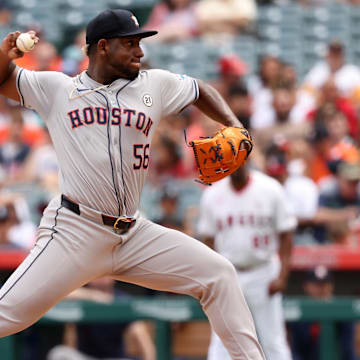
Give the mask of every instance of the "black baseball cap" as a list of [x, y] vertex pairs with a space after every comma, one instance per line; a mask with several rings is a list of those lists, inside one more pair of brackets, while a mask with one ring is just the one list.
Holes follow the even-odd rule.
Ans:
[[320, 265], [318, 266], [317, 266], [313, 269], [308, 271], [307, 273], [306, 280], [310, 282], [317, 283], [324, 283], [331, 282], [332, 280], [332, 275], [330, 271], [327, 267]]
[[158, 33], [157, 31], [146, 30], [142, 30], [134, 14], [129, 11], [121, 9], [108, 9], [99, 14], [88, 23], [86, 30], [86, 44], [92, 44], [101, 39], [109, 39], [118, 37], [139, 36], [143, 38], [152, 36]]

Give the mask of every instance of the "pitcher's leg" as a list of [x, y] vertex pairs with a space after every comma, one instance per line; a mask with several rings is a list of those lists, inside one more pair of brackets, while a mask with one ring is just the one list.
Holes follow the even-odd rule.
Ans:
[[[75, 289], [81, 286], [97, 276], [101, 276], [101, 253], [94, 251], [93, 259], [90, 258], [91, 250], [91, 242], [84, 251], [79, 245], [80, 239], [72, 236], [73, 227], [68, 214], [62, 213], [63, 209], [58, 208], [54, 214], [52, 226], [45, 224], [46, 226], [40, 227], [38, 241], [28, 256], [10, 277], [0, 290], [0, 338], [20, 331], [34, 323], [46, 312], [62, 298]], [[77, 230], [81, 237], [81, 232]]]
[[44, 241], [40, 241], [24, 261], [10, 277], [1, 289], [0, 294], [0, 337], [7, 336], [20, 331], [26, 328], [35, 322], [64, 296], [76, 288], [88, 281], [87, 277], [82, 275], [73, 263], [66, 258], [62, 248], [56, 241], [45, 242], [45, 238]]
[[[235, 269], [229, 261], [200, 242], [178, 231], [170, 230], [155, 224], [148, 224], [140, 228], [135, 236], [118, 249], [115, 255], [119, 265], [116, 278], [120, 280], [134, 283], [159, 290], [170, 291], [191, 295], [199, 300], [213, 327], [227, 348], [233, 359], [250, 360], [264, 360], [262, 350], [257, 339], [255, 329], [251, 315], [239, 286]], [[129, 264], [128, 269], [124, 268], [123, 263]]]
[[214, 331], [212, 331], [211, 334], [211, 338], [209, 347], [208, 351], [207, 360], [231, 360], [230, 356], [220, 339]]
[[256, 326], [259, 339], [263, 347], [267, 360], [291, 360], [292, 356], [287, 341], [282, 305], [282, 298], [281, 294], [276, 294], [268, 298], [267, 301], [261, 304], [257, 303], [253, 305], [249, 302], [253, 312], [253, 315]]

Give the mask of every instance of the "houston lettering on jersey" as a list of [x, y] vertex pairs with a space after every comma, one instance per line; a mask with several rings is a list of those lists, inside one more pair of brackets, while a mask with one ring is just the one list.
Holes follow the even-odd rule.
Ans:
[[75, 109], [67, 113], [72, 128], [75, 129], [85, 125], [91, 125], [95, 124], [102, 125], [107, 125], [109, 120], [111, 125], [118, 126], [122, 125], [126, 127], [134, 127], [141, 132], [147, 137], [154, 122], [145, 113], [137, 111], [133, 109], [128, 109], [112, 108], [110, 115], [110, 119], [108, 119], [108, 109], [101, 107], [86, 107], [82, 109]]

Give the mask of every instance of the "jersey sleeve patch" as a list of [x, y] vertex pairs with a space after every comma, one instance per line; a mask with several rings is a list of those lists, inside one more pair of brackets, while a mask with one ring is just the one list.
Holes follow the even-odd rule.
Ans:
[[186, 75], [182, 74], [176, 74], [178, 80], [185, 80], [186, 79]]

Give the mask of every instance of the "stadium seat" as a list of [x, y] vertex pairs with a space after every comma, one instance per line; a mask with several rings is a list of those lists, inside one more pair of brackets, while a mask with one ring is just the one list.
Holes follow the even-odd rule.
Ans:
[[157, 0], [109, 0], [105, 2], [107, 3], [107, 5], [113, 8], [151, 8], [159, 1]]
[[[338, 39], [346, 46], [348, 61], [360, 62], [360, 6], [351, 6], [333, 1], [329, 1], [326, 6], [312, 7], [302, 7], [293, 2], [279, 6], [259, 6], [255, 36], [241, 36], [219, 42], [210, 39], [196, 39], [176, 44], [147, 44], [151, 65], [176, 71], [208, 77], [213, 77], [217, 75], [216, 63], [219, 57], [224, 54], [234, 53], [240, 56], [250, 67], [251, 71], [256, 71], [258, 55], [269, 54], [278, 56], [285, 61], [295, 65], [300, 75], [325, 54], [327, 43], [332, 40]], [[1, 33], [5, 34], [14, 29], [25, 29], [31, 25], [41, 24], [49, 40], [62, 46], [73, 37], [74, 32], [83, 26], [100, 11], [106, 8], [126, 8], [134, 12], [141, 23], [145, 22], [151, 10], [158, 0], [106, 0], [102, 1], [74, 0], [12, 0], [11, 5], [14, 10], [13, 21], [9, 28], [1, 28]]]
[[263, 7], [259, 7], [258, 10], [258, 17], [257, 19], [258, 23], [279, 23], [283, 20], [282, 12], [281, 8], [276, 6], [265, 6]]

